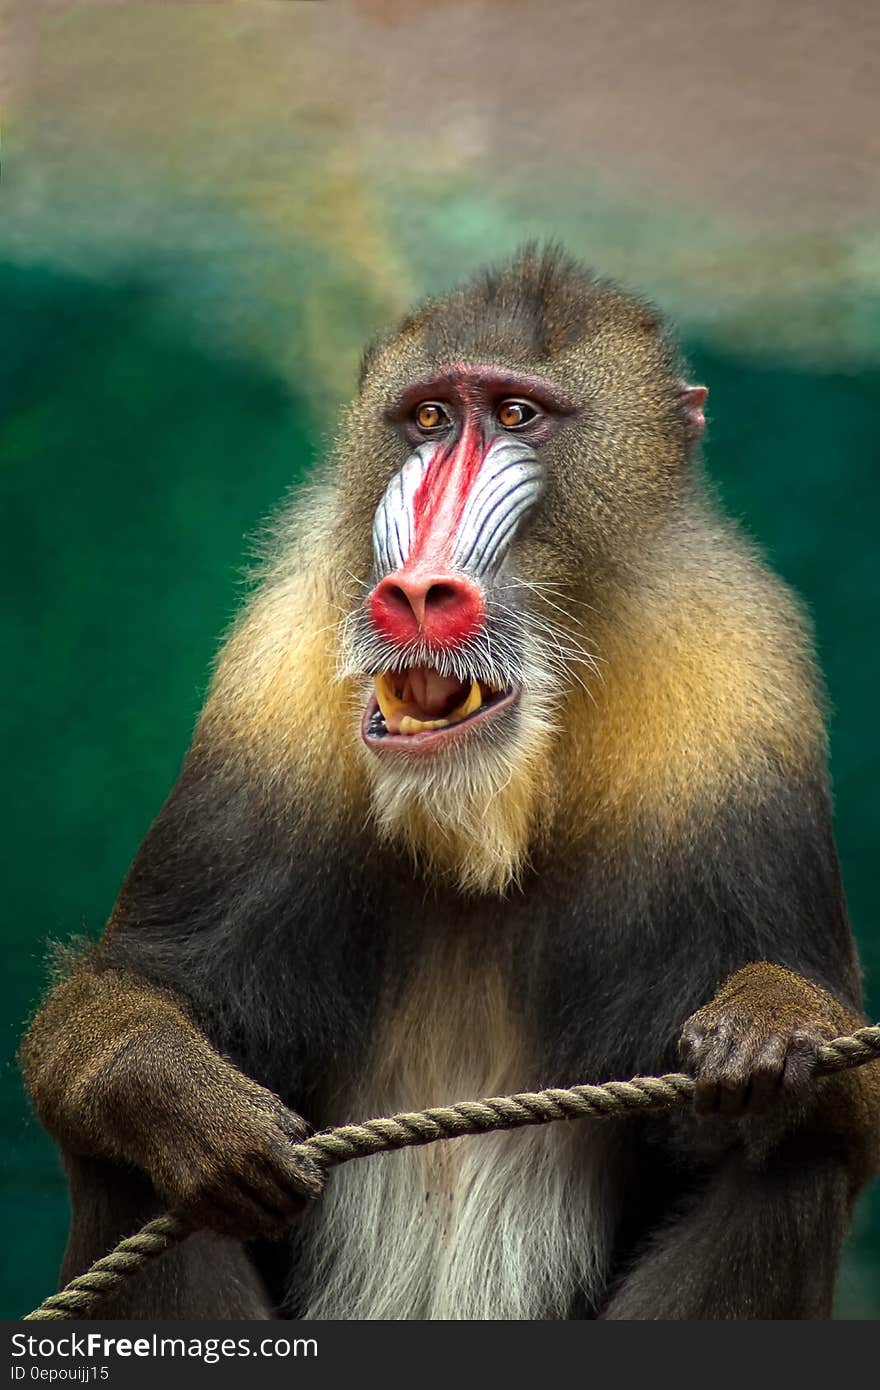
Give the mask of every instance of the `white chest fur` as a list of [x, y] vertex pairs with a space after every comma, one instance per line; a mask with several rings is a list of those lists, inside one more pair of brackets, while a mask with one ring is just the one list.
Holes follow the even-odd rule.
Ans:
[[[328, 1189], [302, 1229], [304, 1249], [297, 1300], [305, 1299], [305, 1317], [321, 1319], [550, 1319], [566, 1317], [579, 1291], [589, 1297], [605, 1285], [614, 1221], [614, 1141], [602, 1124], [578, 1121], [451, 1141], [353, 1162], [332, 1173]], [[340, 1120], [525, 1089], [535, 1083], [522, 1030], [516, 1027], [501, 978], [496, 971], [460, 973], [466, 962], [445, 955], [429, 964], [400, 1006], [390, 1010], [369, 1073], [340, 1102]]]
[[579, 1289], [589, 1296], [605, 1283], [611, 1229], [607, 1186], [602, 1177], [606, 1147], [584, 1121], [453, 1142], [430, 1148], [374, 1157], [339, 1169], [320, 1205], [309, 1219], [306, 1317], [322, 1319], [550, 1319], [567, 1317]]

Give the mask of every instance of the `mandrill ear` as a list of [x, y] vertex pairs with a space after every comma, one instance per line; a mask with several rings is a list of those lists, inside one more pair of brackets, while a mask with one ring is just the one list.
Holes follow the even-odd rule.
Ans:
[[688, 438], [692, 443], [700, 439], [705, 429], [705, 418], [703, 406], [708, 395], [708, 388], [701, 385], [693, 385], [680, 381], [678, 388], [678, 394], [684, 410], [687, 427]]

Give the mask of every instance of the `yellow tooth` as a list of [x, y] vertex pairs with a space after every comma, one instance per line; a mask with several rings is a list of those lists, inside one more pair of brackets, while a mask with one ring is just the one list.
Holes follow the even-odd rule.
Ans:
[[450, 719], [457, 722], [463, 719], [481, 707], [482, 703], [482, 696], [479, 683], [474, 681], [464, 702], [449, 715]]
[[375, 686], [377, 702], [383, 717], [387, 721], [405, 707], [405, 703], [395, 695], [391, 678], [388, 673], [383, 673], [376, 677]]
[[399, 729], [400, 733], [406, 735], [419, 733], [423, 731], [446, 727], [449, 721], [445, 719], [430, 721], [420, 721], [408, 715], [401, 718]]
[[[459, 722], [481, 707], [483, 701], [479, 683], [474, 681], [464, 701], [450, 713], [447, 718], [430, 721], [420, 721], [409, 715], [403, 715], [399, 725], [400, 733], [409, 734], [432, 729], [445, 727], [451, 722]], [[374, 679], [377, 703], [386, 723], [397, 716], [407, 708], [407, 702], [400, 700], [395, 693], [392, 676], [388, 673], [382, 673]]]

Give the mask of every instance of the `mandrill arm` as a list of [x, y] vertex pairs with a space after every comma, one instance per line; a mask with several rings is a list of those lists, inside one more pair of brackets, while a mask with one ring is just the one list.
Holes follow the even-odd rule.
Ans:
[[[696, 1078], [695, 1109], [698, 1114], [734, 1117], [775, 1111], [793, 1102], [803, 1109], [813, 1089], [818, 1052], [824, 1041], [859, 1028], [864, 1021], [823, 988], [778, 965], [762, 962], [746, 965], [727, 980], [711, 1001], [688, 1018], [681, 1032], [680, 1049], [684, 1063]], [[871, 1079], [852, 1074], [832, 1079], [856, 1091]], [[835, 1090], [830, 1079], [822, 1083], [821, 1094], [826, 1108]]]
[[709, 1160], [701, 1179], [676, 1213], [653, 1232], [616, 1286], [601, 1316], [611, 1320], [824, 1319], [832, 1316], [836, 1276], [855, 1197], [876, 1170], [880, 1153], [880, 1079], [876, 1065], [813, 1079], [817, 1047], [825, 1038], [860, 1027], [863, 1020], [809, 981], [765, 961], [741, 968], [684, 1026], [681, 1046], [697, 1079], [694, 1147]]
[[227, 759], [194, 752], [189, 755], [180, 777], [136, 855], [102, 941], [74, 961], [67, 977], [52, 990], [32, 1024], [20, 1053], [25, 1081], [40, 1119], [61, 1147], [70, 1187], [73, 1220], [61, 1277], [72, 1277], [159, 1211], [170, 1209], [204, 1230], [164, 1258], [113, 1312], [115, 1316], [229, 1317], [266, 1315], [262, 1277], [243, 1242], [284, 1237], [324, 1182], [314, 1165], [290, 1157], [290, 1141], [304, 1137], [306, 1125], [288, 1105], [315, 1107], [314, 1078], [302, 1040], [306, 1036], [318, 1057], [328, 1055], [318, 1028], [337, 1030], [336, 1016], [324, 997], [309, 988], [309, 961], [330, 959], [324, 974], [333, 981], [346, 978], [339, 933], [329, 933], [321, 907], [338, 922], [343, 915], [334, 897], [334, 883], [322, 884], [314, 900], [302, 885], [307, 861], [266, 815], [252, 779], [229, 768]]
[[[680, 1055], [696, 1080], [694, 1112], [673, 1121], [671, 1137], [677, 1163], [691, 1166], [692, 1179], [651, 1232], [645, 1232], [619, 1272], [601, 1317], [613, 1319], [810, 1319], [831, 1317], [837, 1269], [855, 1198], [877, 1168], [880, 1157], [880, 1068], [872, 1066], [816, 1077], [817, 1050], [827, 1039], [858, 1029], [863, 1023], [846, 954], [836, 949], [836, 919], [797, 903], [801, 933], [799, 949], [779, 948], [784, 957], [800, 955], [796, 969], [765, 960], [742, 965], [688, 1018], [680, 1032]], [[785, 920], [768, 912], [763, 918], [784, 932]], [[834, 991], [807, 977], [807, 971], [832, 982]]]
[[[871, 1178], [880, 1161], [880, 1076], [875, 1068], [863, 1068], [816, 1077], [819, 1048], [831, 1038], [855, 1031], [864, 1024], [864, 1018], [816, 984], [776, 964], [762, 962], [746, 965], [729, 978], [709, 1003], [695, 1012], [684, 1024], [679, 1044], [683, 1061], [696, 1080], [694, 1111], [712, 1130], [712, 1119], [744, 1122], [732, 1131], [742, 1141], [748, 1161], [759, 1170], [772, 1149], [792, 1134], [820, 1141], [846, 1161], [852, 1197]], [[730, 1134], [730, 1125], [721, 1125], [720, 1132]]]
[[245, 1075], [216, 1052], [189, 1019], [182, 999], [121, 970], [98, 971], [83, 963], [50, 996], [23, 1043], [21, 1057], [26, 1083], [41, 1121], [68, 1154], [134, 1167], [147, 1175], [162, 1202], [193, 1224], [243, 1238], [282, 1232], [322, 1188], [319, 1169], [290, 1157], [290, 1141], [303, 1138], [307, 1127], [277, 1096]]
[[831, 1317], [836, 1274], [855, 1196], [876, 1170], [880, 1153], [880, 1079], [876, 1065], [814, 1078], [817, 1050], [824, 1040], [859, 1028], [864, 1021], [819, 986], [772, 963], [760, 962], [740, 968], [683, 1027], [680, 1048], [696, 1080], [695, 1119], [683, 1125], [690, 1149], [707, 1160], [703, 1175], [675, 1215], [653, 1232], [619, 1282], [601, 1316], [615, 1320], [815, 1319]]

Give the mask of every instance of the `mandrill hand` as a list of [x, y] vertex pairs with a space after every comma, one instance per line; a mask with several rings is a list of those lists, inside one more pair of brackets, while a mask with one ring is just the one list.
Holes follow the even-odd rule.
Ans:
[[173, 1212], [190, 1223], [242, 1239], [283, 1235], [321, 1191], [326, 1177], [320, 1166], [293, 1154], [290, 1146], [307, 1135], [307, 1125], [274, 1094], [245, 1075], [204, 1044], [193, 1046], [192, 1038], [163, 1038], [159, 1030], [151, 1030], [115, 1062], [115, 1077], [106, 1077], [104, 1103], [114, 1116], [118, 1149], [148, 1173], [157, 1193]]
[[683, 1027], [679, 1045], [683, 1063], [696, 1079], [694, 1107], [697, 1114], [736, 1117], [766, 1111], [783, 1099], [802, 1100], [808, 1094], [816, 1066], [818, 1049], [824, 1041], [850, 1030], [855, 1020], [834, 998], [818, 986], [778, 966], [763, 962], [748, 965], [729, 978], [710, 1002], [691, 1016]]

